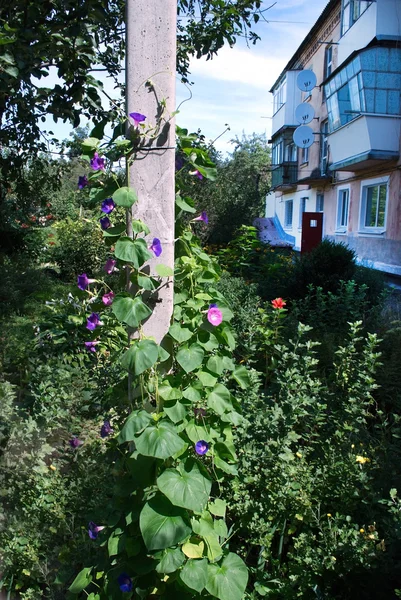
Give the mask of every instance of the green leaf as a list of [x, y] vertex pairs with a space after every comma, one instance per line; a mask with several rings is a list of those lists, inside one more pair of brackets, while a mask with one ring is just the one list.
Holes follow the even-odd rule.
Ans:
[[212, 438], [207, 428], [200, 424], [198, 425], [193, 421], [187, 425], [185, 429], [186, 435], [187, 433], [189, 439], [195, 444], [200, 440], [204, 440], [207, 442], [211, 442]]
[[174, 455], [183, 449], [186, 445], [183, 439], [179, 437], [173, 424], [165, 420], [147, 427], [136, 440], [136, 445], [137, 451], [145, 456], [151, 456], [157, 458], [166, 459]]
[[182, 545], [182, 552], [189, 558], [193, 559], [197, 559], [202, 558], [205, 545], [203, 541], [194, 536], [192, 536], [189, 541]]
[[140, 220], [133, 220], [132, 223], [132, 228], [134, 233], [138, 234], [143, 233], [147, 236], [150, 232], [150, 230], [147, 225]]
[[124, 222], [113, 227], [111, 227], [103, 231], [103, 236], [106, 237], [115, 237], [119, 236], [123, 233], [124, 233], [126, 229], [126, 224], [125, 226]]
[[15, 66], [5, 64], [4, 66], [4, 64], [0, 66], [0, 72], [3, 71], [14, 78], [18, 78], [19, 74], [19, 71], [17, 67]]
[[206, 365], [208, 369], [212, 372], [217, 374], [220, 375], [222, 374], [224, 369], [224, 365], [223, 358], [217, 355], [212, 355], [209, 359]]
[[88, 138], [87, 138], [81, 142], [82, 148], [84, 153], [89, 151], [95, 151], [98, 147], [100, 143], [100, 140], [94, 137], [90, 137]]
[[229, 553], [221, 562], [220, 565], [208, 565], [208, 574], [206, 586], [207, 591], [213, 596], [223, 600], [242, 600], [248, 580], [248, 570], [245, 564], [240, 557], [233, 553]]
[[112, 197], [116, 204], [125, 208], [130, 208], [138, 199], [137, 195], [134, 189], [126, 187], [121, 187], [115, 191]]
[[217, 384], [214, 389], [210, 393], [208, 399], [208, 406], [213, 410], [219, 415], [223, 414], [227, 411], [231, 411], [233, 407], [231, 394], [225, 386], [221, 384]]
[[216, 516], [223, 517], [224, 519], [226, 512], [226, 508], [227, 506], [225, 501], [217, 498], [214, 502], [208, 504], [208, 509], [212, 514]]
[[184, 584], [200, 593], [205, 587], [207, 580], [208, 572], [207, 570], [208, 562], [206, 558], [199, 560], [188, 560], [180, 573], [180, 577]]
[[118, 319], [133, 328], [137, 328], [141, 322], [147, 318], [152, 314], [152, 310], [147, 305], [143, 303], [140, 297], [133, 298], [128, 294], [118, 294], [115, 298], [112, 305], [112, 311]]
[[110, 536], [108, 540], [108, 551], [109, 557], [114, 556], [119, 554], [124, 550], [125, 544], [125, 536], [123, 535], [117, 535], [113, 532]]
[[128, 237], [121, 237], [117, 242], [115, 248], [115, 256], [122, 261], [132, 263], [136, 269], [139, 269], [144, 263], [152, 258], [153, 254], [148, 249], [145, 240], [141, 238], [134, 240]]
[[138, 274], [132, 277], [133, 283], [137, 283], [138, 287], [149, 291], [153, 291], [159, 287], [159, 282], [157, 279], [143, 275]]
[[182, 393], [180, 389], [178, 388], [172, 387], [169, 382], [170, 381], [166, 381], [159, 386], [158, 391], [160, 396], [165, 400], [174, 400], [181, 399], [182, 397]]
[[185, 200], [179, 195], [177, 194], [175, 198], [175, 202], [176, 204], [182, 211], [192, 213], [196, 213], [196, 209], [192, 206]]
[[145, 339], [138, 342], [135, 342], [123, 356], [121, 360], [121, 363], [123, 367], [135, 375], [139, 375], [154, 365], [158, 361], [159, 347], [153, 340]]
[[162, 557], [156, 568], [157, 573], [163, 573], [167, 574], [175, 572], [182, 565], [185, 560], [185, 557], [180, 548], [167, 548], [164, 552]]
[[185, 464], [180, 463], [176, 469], [166, 469], [157, 480], [157, 485], [160, 491], [169, 498], [174, 505], [196, 512], [202, 512], [206, 505], [211, 491], [211, 481], [202, 474], [196, 462], [192, 459], [188, 459]]
[[188, 347], [182, 349], [177, 353], [176, 358], [177, 361], [187, 374], [188, 373], [198, 368], [202, 363], [204, 356], [204, 352], [203, 348], [199, 345], [195, 343]]
[[161, 495], [157, 495], [146, 503], [140, 514], [140, 529], [146, 546], [148, 551], [164, 549], [175, 545], [182, 541], [190, 535], [191, 529], [184, 520], [185, 515], [185, 511], [171, 504], [167, 498]]
[[188, 413], [187, 409], [185, 405], [179, 401], [166, 401], [164, 405], [163, 410], [174, 423], [177, 423], [184, 420]]
[[203, 385], [203, 386], [208, 387], [213, 387], [215, 386], [217, 382], [217, 378], [205, 371], [200, 371], [196, 374]]
[[94, 567], [88, 567], [81, 570], [67, 590], [74, 594], [78, 594], [89, 585], [92, 580], [91, 572]]
[[174, 270], [170, 267], [166, 265], [162, 264], [156, 264], [155, 269], [156, 273], [161, 277], [169, 277], [174, 275]]
[[245, 366], [241, 365], [234, 369], [232, 376], [242, 389], [246, 389], [249, 387], [250, 383], [249, 373]]
[[118, 437], [118, 441], [120, 444], [125, 442], [132, 441], [136, 439], [136, 434], [146, 427], [152, 419], [152, 416], [144, 410], [138, 411], [136, 410], [130, 414], [120, 433]]
[[193, 335], [193, 331], [186, 327], [182, 327], [177, 323], [173, 323], [169, 329], [169, 333], [178, 343], [182, 343], [188, 341]]
[[199, 391], [194, 387], [190, 386], [184, 390], [182, 394], [184, 398], [185, 398], [192, 402], [196, 402], [200, 400], [201, 399], [201, 395]]

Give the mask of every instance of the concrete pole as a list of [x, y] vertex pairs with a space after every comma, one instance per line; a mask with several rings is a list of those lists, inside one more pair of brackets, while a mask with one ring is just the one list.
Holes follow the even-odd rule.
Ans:
[[[129, 170], [129, 184], [137, 191], [138, 201], [132, 208], [133, 219], [140, 219], [146, 223], [150, 229], [149, 242], [156, 238], [160, 239], [162, 246], [162, 255], [148, 262], [150, 274], [155, 274], [155, 265], [161, 263], [173, 268], [174, 264], [175, 149], [175, 119], [170, 117], [175, 109], [176, 61], [176, 24], [177, 0], [127, 0], [126, 37], [126, 60], [127, 114], [134, 112], [146, 115], [146, 127], [160, 125], [153, 139], [144, 139], [140, 142], [136, 158]], [[144, 326], [145, 335], [154, 337], [159, 344], [169, 329], [173, 308], [173, 277], [162, 287], [152, 305], [154, 312]]]

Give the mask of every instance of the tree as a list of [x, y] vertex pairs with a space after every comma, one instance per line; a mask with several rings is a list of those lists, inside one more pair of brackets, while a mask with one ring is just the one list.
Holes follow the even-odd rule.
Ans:
[[227, 243], [231, 240], [236, 229], [242, 225], [251, 225], [255, 217], [262, 216], [264, 209], [265, 198], [270, 186], [270, 151], [265, 134], [254, 134], [250, 136], [243, 135], [241, 139], [237, 138], [231, 142], [236, 146], [228, 158], [222, 159], [220, 154], [216, 156], [217, 170], [217, 177], [215, 182], [207, 181], [198, 181], [194, 186], [196, 190], [193, 195], [197, 202], [199, 209], [207, 212], [209, 220], [209, 227], [200, 233], [204, 240], [213, 243]]

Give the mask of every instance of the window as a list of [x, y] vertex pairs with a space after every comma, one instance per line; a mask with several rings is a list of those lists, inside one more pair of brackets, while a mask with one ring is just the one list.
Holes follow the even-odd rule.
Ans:
[[284, 79], [277, 88], [274, 92], [273, 97], [273, 114], [277, 112], [286, 101], [286, 79]]
[[293, 216], [293, 200], [287, 200], [285, 203], [285, 207], [284, 226], [286, 228], [292, 228]]
[[337, 216], [337, 230], [346, 231], [348, 223], [349, 201], [349, 188], [342, 188], [344, 189], [339, 189], [338, 193]]
[[385, 231], [386, 215], [386, 209], [388, 193], [388, 177], [384, 177], [373, 180], [362, 182], [361, 187], [361, 206], [360, 229], [362, 231], [374, 233], [382, 233]]
[[308, 199], [308, 197], [302, 197], [300, 200], [300, 204], [299, 223], [299, 228], [303, 227], [302, 226], [302, 216], [303, 214], [306, 210], [306, 202]]
[[316, 196], [316, 212], [324, 212], [324, 194], [322, 193], [318, 193]]
[[291, 142], [285, 147], [285, 161], [288, 162], [295, 162], [297, 159], [297, 148], [295, 144]]
[[328, 45], [330, 46], [327, 46], [325, 52], [324, 73], [324, 79], [326, 79], [331, 75], [333, 68], [333, 46]]
[[342, 35], [344, 35], [348, 30], [359, 18], [368, 7], [372, 4], [372, 0], [343, 0], [342, 11]]
[[281, 139], [274, 141], [272, 147], [272, 165], [278, 165], [282, 164], [283, 160], [283, 141], [284, 140]]
[[320, 133], [321, 133], [320, 140], [321, 145], [320, 146], [320, 163], [321, 175], [327, 175], [328, 159], [328, 121], [326, 120], [321, 124]]
[[309, 159], [309, 148], [302, 148], [301, 157], [301, 164], [304, 163], [308, 163]]

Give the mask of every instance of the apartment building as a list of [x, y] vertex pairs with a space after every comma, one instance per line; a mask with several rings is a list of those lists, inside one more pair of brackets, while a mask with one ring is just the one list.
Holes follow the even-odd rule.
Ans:
[[[401, 162], [400, 158], [401, 132], [401, 0], [330, 0], [319, 18], [284, 69], [270, 91], [274, 99], [272, 142], [272, 189], [266, 200], [266, 214], [283, 240], [291, 243], [296, 250], [306, 249], [310, 240], [319, 236], [345, 243], [354, 249], [361, 263], [386, 272], [401, 275]], [[314, 109], [314, 117], [309, 125], [313, 131], [313, 143], [309, 148], [297, 147], [293, 140], [293, 133], [300, 124], [295, 117], [296, 106], [305, 102]], [[304, 69], [313, 71], [318, 81], [312, 91], [301, 91], [297, 84], [298, 74]]]

